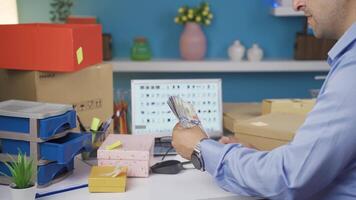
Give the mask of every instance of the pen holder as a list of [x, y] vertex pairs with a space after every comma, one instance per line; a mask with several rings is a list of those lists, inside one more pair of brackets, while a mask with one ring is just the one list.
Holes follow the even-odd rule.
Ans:
[[83, 152], [81, 155], [83, 160], [87, 160], [96, 159], [97, 157], [97, 151], [98, 149], [104, 141], [107, 136], [109, 133], [109, 131], [103, 132], [105, 131], [91, 131], [92, 135], [92, 151], [88, 152]]

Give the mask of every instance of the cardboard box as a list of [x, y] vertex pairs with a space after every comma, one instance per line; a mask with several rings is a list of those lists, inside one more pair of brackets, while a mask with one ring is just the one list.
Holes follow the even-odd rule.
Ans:
[[289, 143], [293, 139], [295, 134], [301, 125], [304, 123], [305, 115], [282, 113], [272, 113], [270, 114], [264, 115], [248, 120], [242, 121], [236, 125], [236, 131], [235, 136], [244, 143], [248, 143], [252, 145], [261, 150], [271, 150], [282, 145]]
[[[97, 152], [98, 164], [100, 166], [117, 166], [115, 165], [124, 166], [128, 166], [128, 171], [127, 175], [130, 177], [148, 177], [149, 173], [150, 166], [153, 159], [154, 137], [146, 135], [132, 135], [114, 134], [110, 134], [106, 139]], [[118, 141], [119, 141], [123, 144], [121, 146], [115, 149], [111, 150], [107, 150], [106, 147]]]
[[115, 177], [110, 176], [111, 173], [115, 170], [115, 166], [103, 166], [99, 167], [97, 166], [93, 166], [91, 170], [88, 180], [89, 193], [90, 192], [94, 193], [105, 192], [125, 192], [126, 188], [127, 176], [127, 167], [123, 167], [119, 170], [122, 170], [122, 173]]
[[66, 23], [69, 24], [96, 24], [97, 22], [97, 20], [95, 16], [68, 16], [66, 20]]
[[97, 64], [102, 62], [102, 36], [101, 25], [93, 24], [18, 24], [14, 25], [0, 25], [0, 68], [10, 69], [27, 70], [51, 71], [58, 72], [72, 72], [91, 65]]
[[232, 132], [235, 132], [235, 125], [241, 121], [253, 118], [261, 115], [261, 104], [259, 103], [224, 103], [223, 106], [223, 118], [224, 128]]
[[301, 114], [305, 115], [309, 113], [311, 111], [315, 104], [316, 99], [264, 99], [262, 103], [262, 113], [263, 115], [271, 113], [279, 112], [286, 113], [290, 113]]
[[86, 127], [90, 127], [90, 124], [93, 117], [97, 117], [104, 121], [113, 114], [113, 79], [112, 66], [109, 64], [99, 64], [71, 73], [59, 73], [32, 71], [0, 70], [0, 100], [16, 99], [55, 103], [74, 104], [78, 115]]

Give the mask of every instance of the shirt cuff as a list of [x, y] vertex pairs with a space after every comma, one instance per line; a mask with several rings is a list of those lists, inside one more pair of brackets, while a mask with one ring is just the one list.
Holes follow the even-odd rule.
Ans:
[[213, 175], [217, 168], [219, 164], [220, 158], [221, 153], [223, 150], [224, 145], [218, 142], [211, 139], [206, 139], [200, 142], [201, 154], [204, 162], [205, 168], [206, 171], [212, 175]]

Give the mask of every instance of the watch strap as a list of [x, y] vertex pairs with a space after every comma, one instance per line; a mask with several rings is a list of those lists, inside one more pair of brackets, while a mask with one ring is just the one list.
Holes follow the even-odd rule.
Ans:
[[[205, 171], [205, 165], [204, 160], [202, 156], [201, 149], [201, 145], [200, 143], [206, 139], [210, 139], [208, 138], [202, 138], [199, 142], [194, 148], [192, 155], [192, 159], [196, 159], [193, 163], [194, 167], [202, 171]], [[199, 162], [199, 164], [196, 164], [196, 162]]]

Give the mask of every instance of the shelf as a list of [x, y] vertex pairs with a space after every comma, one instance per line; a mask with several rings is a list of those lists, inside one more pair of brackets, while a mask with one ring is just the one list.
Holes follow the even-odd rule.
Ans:
[[272, 15], [281, 17], [285, 17], [300, 16], [304, 16], [304, 12], [302, 11], [294, 11], [292, 7], [275, 7], [277, 8], [272, 8], [271, 11]]
[[329, 65], [324, 61], [302, 61], [282, 60], [254, 62], [245, 61], [239, 62], [232, 61], [226, 60], [216, 60], [194, 61], [172, 60], [162, 60], [142, 61], [120, 60], [115, 60], [110, 62], [113, 66], [113, 72], [141, 72], [150, 73], [152, 72], [157, 73], [166, 72], [170, 73], [183, 72], [201, 72], [205, 73], [214, 72], [325, 72], [329, 71]]

